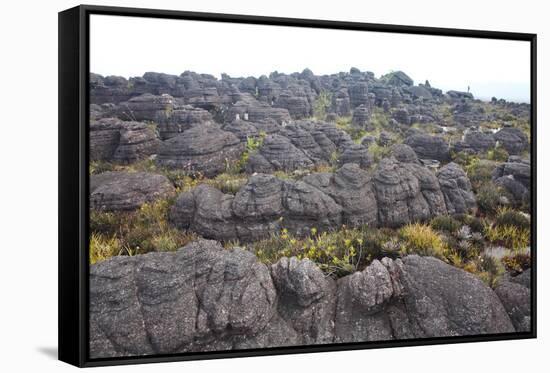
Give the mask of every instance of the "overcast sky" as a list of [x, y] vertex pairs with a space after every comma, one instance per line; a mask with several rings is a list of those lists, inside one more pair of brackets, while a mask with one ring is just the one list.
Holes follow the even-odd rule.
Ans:
[[528, 42], [433, 36], [425, 36], [372, 32], [250, 25], [163, 19], [92, 15], [90, 23], [90, 71], [103, 75], [142, 76], [145, 72], [152, 71], [179, 75], [186, 70], [215, 75], [219, 78], [222, 72], [234, 76], [258, 76], [275, 71], [290, 73], [309, 68], [318, 75], [348, 71], [352, 66], [364, 71], [372, 71], [378, 77], [390, 71], [403, 70], [418, 84], [428, 79], [434, 88], [466, 90], [469, 85], [473, 94], [478, 98], [489, 99], [493, 96], [514, 101], [529, 102], [530, 80], [530, 47]]

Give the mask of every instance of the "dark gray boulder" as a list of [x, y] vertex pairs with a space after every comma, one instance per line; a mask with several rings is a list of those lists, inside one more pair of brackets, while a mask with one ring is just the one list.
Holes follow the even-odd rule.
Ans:
[[364, 104], [362, 104], [358, 106], [353, 110], [352, 123], [353, 125], [357, 127], [366, 129], [370, 129], [369, 123], [370, 119], [370, 111], [368, 106]]
[[203, 240], [190, 244], [176, 253], [153, 253], [134, 257], [116, 258], [92, 266], [90, 273], [90, 343], [90, 357], [125, 356], [223, 349], [231, 349], [238, 335], [253, 336], [264, 330], [276, 312], [276, 293], [268, 268], [258, 262], [253, 254], [239, 249], [225, 250], [216, 242]]
[[278, 296], [278, 312], [282, 319], [286, 320], [297, 334], [300, 344], [316, 344], [329, 343], [333, 341], [335, 310], [335, 295], [336, 285], [333, 279], [329, 278], [309, 259], [300, 260], [295, 257], [289, 258], [284, 257], [271, 266], [271, 274]]
[[274, 103], [274, 107], [282, 108], [287, 109], [291, 117], [297, 119], [304, 118], [308, 117], [312, 115], [312, 108], [307, 96], [305, 92], [299, 88], [294, 90], [285, 90], [281, 92], [277, 99]]
[[344, 149], [338, 160], [339, 165], [343, 165], [349, 163], [355, 163], [359, 165], [362, 169], [367, 169], [373, 164], [374, 160], [372, 154], [368, 150], [368, 148], [361, 144], [353, 144]]
[[267, 135], [262, 144], [259, 150], [250, 154], [246, 167], [248, 173], [260, 172], [264, 173], [268, 173], [279, 170], [286, 171], [292, 171], [298, 169], [310, 169], [315, 165], [308, 156], [303, 151], [298, 148], [286, 137], [277, 134]]
[[445, 198], [440, 188], [438, 180], [430, 170], [417, 164], [409, 163], [402, 163], [391, 157], [382, 159], [374, 173], [373, 178], [374, 189], [377, 202], [379, 224], [383, 226], [395, 227], [403, 225], [413, 221], [419, 221], [426, 220], [432, 217], [446, 213]]
[[179, 106], [169, 112], [158, 124], [159, 133], [162, 140], [166, 140], [170, 138], [174, 137], [191, 128], [195, 125], [207, 124], [213, 122], [212, 115], [207, 111], [203, 109], [194, 107], [187, 105]]
[[341, 89], [333, 92], [331, 102], [331, 109], [330, 107], [331, 112], [335, 113], [340, 116], [346, 116], [350, 114], [351, 107], [349, 93], [348, 95], [347, 89]]
[[401, 87], [405, 86], [406, 87], [413, 86], [414, 82], [413, 81], [408, 75], [401, 71], [396, 71], [388, 74], [382, 77], [382, 80], [387, 84], [393, 86]]
[[437, 136], [433, 136], [426, 134], [422, 134], [418, 133], [407, 137], [404, 141], [404, 143], [414, 149], [419, 158], [424, 159], [434, 159], [443, 162], [450, 161], [450, 156], [449, 147], [444, 138]]
[[529, 141], [526, 135], [519, 128], [511, 127], [505, 127], [500, 130], [496, 132], [494, 136], [499, 145], [503, 146], [509, 154], [514, 155], [520, 154], [529, 148]]
[[209, 238], [226, 241], [238, 239], [243, 242], [261, 239], [284, 228], [298, 235], [308, 234], [313, 227], [323, 231], [340, 225], [342, 208], [332, 198], [305, 182], [290, 180], [280, 180], [271, 175], [255, 174], [248, 181], [234, 196], [224, 194], [212, 187], [201, 185], [189, 192], [183, 193], [179, 196], [170, 213], [170, 219], [179, 229], [189, 229]]
[[280, 124], [291, 122], [291, 117], [289, 111], [284, 108], [279, 108], [273, 107], [264, 102], [258, 102], [254, 97], [247, 97], [247, 100], [238, 101], [227, 110], [226, 120], [231, 121], [238, 119], [242, 119], [249, 120], [253, 122], [260, 122], [271, 119]]
[[135, 95], [128, 81], [124, 77], [114, 76], [110, 76], [104, 77], [98, 74], [90, 73], [90, 104], [97, 104], [112, 103], [116, 104], [120, 102], [126, 101]]
[[392, 118], [396, 120], [398, 123], [406, 125], [410, 125], [411, 123], [411, 119], [409, 113], [407, 109], [403, 107], [397, 109], [392, 112]]
[[152, 253], [131, 257], [117, 257], [92, 265], [90, 269], [90, 354], [93, 358], [273, 347], [325, 343], [357, 342], [504, 333], [515, 332], [511, 320], [496, 294], [481, 281], [472, 275], [434, 258], [413, 256], [395, 260], [387, 258], [375, 260], [364, 269], [335, 281], [326, 277], [312, 261], [294, 258], [283, 258], [269, 268], [263, 264], [251, 253], [238, 248], [227, 250], [215, 241], [198, 240], [173, 253]]
[[131, 121], [150, 121], [160, 123], [168, 118], [174, 108], [175, 102], [173, 97], [167, 94], [159, 95], [153, 95], [149, 93], [147, 93], [134, 97], [127, 101], [122, 102], [118, 105], [117, 114], [120, 119]]
[[474, 194], [473, 194], [470, 182], [466, 174], [458, 164], [451, 162], [440, 169], [437, 174], [441, 190], [445, 198], [446, 207], [449, 214], [460, 214], [469, 212], [476, 207], [476, 202]]
[[495, 136], [491, 133], [487, 133], [480, 131], [475, 130], [473, 131], [467, 131], [464, 136], [463, 140], [453, 145], [454, 152], [465, 151], [476, 153], [482, 153], [487, 151], [495, 147], [496, 143]]
[[260, 122], [255, 122], [247, 121], [240, 119], [224, 124], [222, 128], [224, 130], [232, 133], [239, 138], [239, 141], [246, 142], [248, 138], [259, 138], [261, 134], [270, 134], [279, 133], [282, 128], [278, 123], [273, 120], [267, 120]]
[[207, 177], [213, 177], [220, 173], [224, 172], [230, 163], [237, 162], [240, 158], [244, 150], [244, 146], [234, 134], [222, 130], [216, 125], [212, 124], [210, 125], [197, 125], [177, 136], [171, 138], [165, 141], [160, 144], [156, 161], [159, 166], [184, 170], [193, 173], [199, 173]]
[[529, 271], [512, 278], [504, 277], [504, 278], [495, 289], [495, 293], [498, 295], [512, 322], [517, 332], [527, 332], [531, 331], [531, 301], [530, 278], [530, 271]]
[[391, 147], [391, 155], [396, 158], [399, 162], [408, 163], [414, 163], [418, 164], [419, 162], [418, 158], [414, 150], [409, 146], [405, 144], [396, 144]]
[[361, 105], [368, 107], [369, 105], [369, 96], [368, 83], [365, 81], [359, 81], [349, 86], [348, 89], [349, 96], [351, 108], [356, 108]]
[[377, 341], [394, 339], [394, 333], [391, 321], [384, 309], [390, 308], [393, 301], [401, 297], [403, 289], [399, 281], [401, 261], [394, 262], [385, 257], [382, 261], [375, 260], [361, 272], [356, 272], [338, 280], [337, 295], [337, 305], [335, 323], [334, 341], [338, 343], [366, 341]]
[[93, 209], [109, 211], [129, 210], [133, 210], [138, 208], [145, 203], [151, 202], [155, 200], [171, 196], [175, 193], [175, 189], [172, 183], [163, 175], [141, 172], [130, 173], [128, 172], [105, 172], [105, 173], [94, 175], [90, 175], [90, 205]]
[[403, 269], [400, 275], [400, 280], [404, 290], [403, 304], [405, 308], [408, 321], [407, 327], [401, 327], [419, 337], [429, 337], [488, 334], [514, 332], [514, 328], [504, 308], [496, 294], [478, 278], [460, 269], [451, 266], [431, 257], [421, 257], [413, 255], [403, 258]]
[[508, 191], [515, 204], [530, 203], [531, 179], [531, 164], [529, 159], [510, 159], [509, 161], [501, 164], [496, 167], [492, 174], [492, 178], [495, 183]]
[[319, 189], [335, 200], [342, 208], [342, 223], [352, 226], [359, 226], [364, 224], [368, 224], [374, 226], [377, 224], [377, 203], [368, 173], [360, 168], [356, 163], [347, 163], [334, 173], [317, 173], [309, 175], [303, 178], [303, 181]]
[[112, 161], [123, 163], [130, 163], [147, 157], [156, 153], [159, 143], [154, 131], [144, 123], [140, 122], [126, 122], [116, 118], [105, 118], [90, 122], [89, 140], [90, 142], [90, 159], [93, 161], [97, 160]]

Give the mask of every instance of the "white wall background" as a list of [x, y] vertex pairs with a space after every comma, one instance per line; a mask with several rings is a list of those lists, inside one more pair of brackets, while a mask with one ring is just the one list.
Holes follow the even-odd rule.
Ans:
[[[0, 33], [2, 49], [1, 72], [0, 160], [2, 175], [0, 182], [0, 331], [0, 370], [6, 372], [33, 371], [69, 371], [74, 368], [56, 361], [57, 323], [57, 11], [79, 4], [74, 1], [13, 1], [3, 3], [0, 15]], [[539, 33], [538, 84], [539, 118], [538, 133], [539, 153], [538, 210], [539, 294], [539, 336], [537, 340], [498, 342], [284, 356], [120, 367], [109, 369], [118, 372], [170, 371], [203, 372], [270, 372], [293, 371], [324, 372], [362, 371], [453, 372], [540, 372], [548, 365], [549, 335], [548, 307], [549, 255], [550, 239], [546, 212], [550, 210], [550, 196], [544, 192], [550, 187], [547, 164], [550, 160], [550, 148], [544, 145], [550, 140], [549, 122], [550, 112], [545, 103], [550, 100], [550, 75], [545, 68], [550, 62], [550, 25], [547, 21], [548, 11], [540, 0], [509, 1], [499, 0], [490, 1], [464, 0], [459, 2], [394, 0], [365, 2], [349, 0], [302, 3], [295, 0], [278, 0], [269, 2], [237, 0], [140, 1], [136, 0], [102, 1], [97, 0], [96, 4], [310, 18], [526, 32]]]

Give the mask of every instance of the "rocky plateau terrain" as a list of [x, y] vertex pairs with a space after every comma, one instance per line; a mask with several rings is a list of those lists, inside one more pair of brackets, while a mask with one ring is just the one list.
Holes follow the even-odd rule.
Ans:
[[531, 214], [530, 105], [494, 98], [490, 101], [477, 100], [471, 92], [442, 91], [425, 82], [417, 84], [401, 70], [379, 76], [353, 68], [348, 72], [320, 76], [307, 69], [299, 73], [251, 77], [215, 76], [186, 71], [179, 76], [152, 72], [131, 78], [90, 74], [90, 352], [92, 358], [243, 349], [318, 344], [527, 332], [531, 331]]

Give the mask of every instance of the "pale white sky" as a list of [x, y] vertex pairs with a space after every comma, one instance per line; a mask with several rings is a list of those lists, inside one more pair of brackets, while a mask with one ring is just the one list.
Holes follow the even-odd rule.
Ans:
[[514, 101], [529, 101], [530, 79], [530, 47], [529, 42], [371, 32], [238, 24], [114, 16], [92, 15], [90, 19], [90, 71], [103, 75], [142, 76], [145, 72], [152, 71], [179, 75], [186, 70], [215, 75], [219, 78], [222, 72], [234, 77], [267, 75], [274, 70], [285, 73], [299, 72], [308, 67], [317, 75], [348, 71], [352, 67], [374, 72], [377, 77], [393, 70], [403, 70], [418, 84], [428, 79], [434, 88], [466, 90], [469, 85], [474, 96], [484, 99], [494, 96]]

